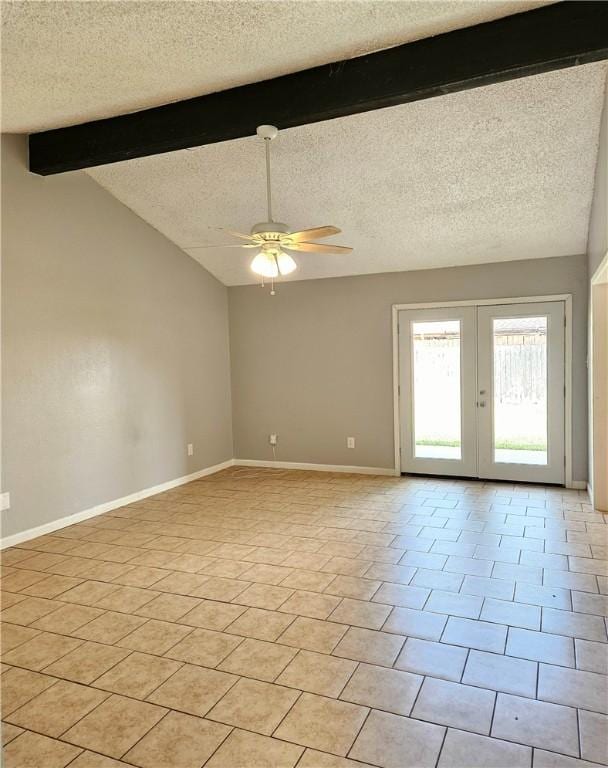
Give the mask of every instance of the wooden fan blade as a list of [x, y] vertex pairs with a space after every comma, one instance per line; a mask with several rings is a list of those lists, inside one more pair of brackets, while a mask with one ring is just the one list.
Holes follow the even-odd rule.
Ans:
[[201, 249], [218, 248], [259, 248], [259, 245], [255, 243], [247, 244], [240, 244], [213, 244], [207, 245], [189, 246], [185, 247], [185, 250]]
[[342, 231], [335, 226], [327, 225], [328, 226], [319, 227], [286, 234], [283, 239], [287, 239], [291, 241], [298, 242], [306, 241], [328, 237], [338, 234]]
[[327, 245], [318, 243], [298, 242], [299, 243], [286, 244], [282, 243], [281, 247], [287, 250], [322, 253], [327, 254], [348, 254], [352, 252], [353, 248], [334, 245]]
[[260, 239], [256, 236], [249, 235], [241, 233], [224, 228], [218, 227], [214, 227], [215, 230], [224, 232], [232, 236], [250, 241], [256, 241]]

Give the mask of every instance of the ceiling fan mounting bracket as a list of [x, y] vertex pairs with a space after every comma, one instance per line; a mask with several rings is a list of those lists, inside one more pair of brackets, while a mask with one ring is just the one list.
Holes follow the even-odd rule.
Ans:
[[272, 125], [268, 125], [264, 124], [257, 127], [256, 132], [259, 137], [265, 139], [271, 140], [277, 137], [278, 131], [277, 127]]
[[288, 225], [278, 222], [268, 221], [270, 222], [261, 222], [254, 225], [251, 230], [251, 235], [263, 235], [265, 240], [279, 240], [281, 235], [284, 235], [290, 233], [290, 229]]

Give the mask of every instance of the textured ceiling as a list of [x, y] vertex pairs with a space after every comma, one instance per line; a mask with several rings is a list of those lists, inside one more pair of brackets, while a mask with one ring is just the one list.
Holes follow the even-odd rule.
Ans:
[[247, 83], [357, 55], [526, 10], [546, 2], [478, 0], [439, 1], [407, 0], [238, 0], [155, 1], [106, 0], [42, 2], [2, 0], [2, 132], [32, 132], [131, 111]]
[[[295, 255], [299, 266], [292, 280], [575, 254], [585, 252], [606, 67], [604, 62], [568, 69], [359, 115], [286, 130], [273, 143], [274, 217], [296, 229], [333, 223], [344, 231], [333, 241], [355, 247], [351, 256]], [[209, 227], [226, 227], [247, 233], [254, 223], [265, 219], [264, 149], [261, 140], [254, 137], [91, 169], [90, 176], [195, 258], [227, 285], [256, 282], [248, 267], [252, 252], [240, 249], [195, 250], [188, 246], [234, 241]]]

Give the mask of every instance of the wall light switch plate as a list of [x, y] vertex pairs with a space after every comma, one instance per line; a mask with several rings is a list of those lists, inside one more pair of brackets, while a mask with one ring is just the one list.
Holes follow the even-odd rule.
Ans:
[[187, 455], [189, 456], [193, 456], [194, 454], [194, 445], [192, 444], [188, 444], [187, 447]]
[[4, 492], [0, 494], [0, 511], [4, 511], [10, 509], [10, 492]]
[[352, 449], [356, 448], [355, 447], [355, 437], [347, 437], [347, 448]]

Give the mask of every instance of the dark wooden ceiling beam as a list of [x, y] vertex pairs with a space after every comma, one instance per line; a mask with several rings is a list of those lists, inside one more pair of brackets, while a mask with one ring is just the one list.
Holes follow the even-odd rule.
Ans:
[[561, 2], [511, 16], [413, 42], [375, 53], [138, 112], [34, 134], [29, 137], [30, 170], [38, 174], [47, 175], [209, 144], [254, 135], [257, 124], [272, 123], [283, 129], [387, 107], [608, 58], [608, 2]]

